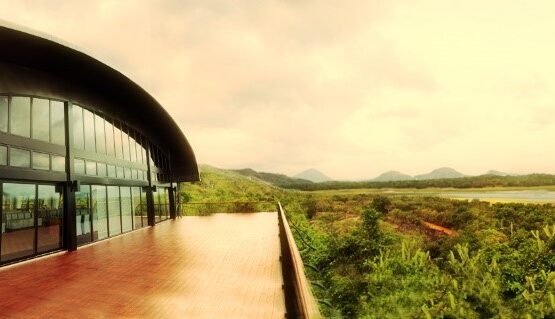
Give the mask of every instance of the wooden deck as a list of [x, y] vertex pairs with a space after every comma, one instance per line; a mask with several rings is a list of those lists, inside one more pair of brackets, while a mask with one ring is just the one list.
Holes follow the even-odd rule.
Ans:
[[217, 214], [205, 217], [188, 217], [164, 223], [81, 248], [77, 252], [59, 254], [0, 269], [0, 316], [14, 318], [233, 318], [283, 318], [285, 312], [281, 268], [279, 260], [280, 250], [276, 213], [257, 213], [253, 214]]

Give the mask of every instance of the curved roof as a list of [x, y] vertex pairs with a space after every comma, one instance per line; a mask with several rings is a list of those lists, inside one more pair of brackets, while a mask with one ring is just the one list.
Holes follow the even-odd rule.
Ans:
[[38, 71], [61, 80], [64, 84], [57, 83], [45, 84], [51, 86], [54, 91], [65, 92], [66, 97], [82, 101], [91, 101], [90, 96], [96, 96], [98, 101], [107, 101], [98, 106], [104, 112], [115, 117], [123, 119], [171, 155], [171, 169], [174, 181], [195, 181], [199, 180], [198, 168], [193, 150], [177, 124], [158, 102], [148, 93], [138, 85], [119, 72], [86, 54], [62, 44], [46, 38], [0, 25], [0, 63], [7, 63]]

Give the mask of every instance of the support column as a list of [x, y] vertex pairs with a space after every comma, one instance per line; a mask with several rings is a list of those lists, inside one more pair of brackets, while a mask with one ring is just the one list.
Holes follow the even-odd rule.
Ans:
[[69, 251], [73, 251], [77, 249], [76, 218], [76, 205], [75, 192], [78, 190], [74, 172], [74, 163], [72, 151], [73, 139], [73, 125], [70, 119], [72, 114], [72, 106], [71, 102], [66, 102], [64, 107], [65, 125], [66, 166], [66, 171], [67, 181], [61, 186], [63, 189], [63, 194], [64, 223], [63, 227], [64, 233], [64, 248]]
[[175, 202], [176, 196], [176, 188], [174, 183], [170, 183], [169, 194], [169, 204], [170, 214], [170, 218], [175, 220], [176, 218], [176, 200]]
[[147, 174], [148, 186], [146, 190], [147, 208], [147, 218], [149, 226], [155, 226], [154, 208], [153, 195], [153, 189], [151, 177], [151, 165], [154, 164], [150, 162], [150, 146], [148, 141], [146, 141], [146, 145], [145, 150], [146, 148], [147, 168]]

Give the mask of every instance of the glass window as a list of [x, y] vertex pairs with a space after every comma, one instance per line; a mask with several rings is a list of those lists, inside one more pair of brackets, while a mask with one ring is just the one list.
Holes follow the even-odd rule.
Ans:
[[[141, 204], [141, 188], [139, 187], [132, 187], [131, 189], [132, 193], [132, 197], [133, 219], [134, 230], [143, 227], [143, 208]], [[147, 212], [146, 211], [146, 206], [144, 211]], [[147, 222], [144, 224], [147, 225]]]
[[108, 237], [108, 220], [106, 196], [106, 186], [92, 185], [91, 188], [91, 196], [92, 216], [93, 228], [93, 241], [99, 240]]
[[80, 191], [75, 193], [76, 203], [76, 226], [77, 244], [80, 245], [91, 242], [92, 238], [91, 235], [91, 218], [90, 193], [91, 193], [89, 185], [81, 185]]
[[49, 170], [50, 168], [50, 156], [47, 154], [35, 152], [32, 152], [32, 168], [34, 169]]
[[11, 97], [10, 114], [10, 129], [11, 133], [22, 136], [26, 137], [30, 137], [30, 121], [31, 115], [30, 102], [30, 98], [26, 97]]
[[0, 165], [4, 166], [7, 165], [7, 148], [6, 146], [0, 145]]
[[146, 151], [144, 147], [141, 146], [140, 148], [142, 160], [142, 163], [145, 164], [147, 163], [146, 155]]
[[168, 188], [162, 188], [162, 192], [159, 192], [161, 209], [160, 213], [161, 215], [161, 219], [164, 220], [168, 219], [169, 215], [169, 205], [168, 192]]
[[94, 117], [93, 113], [88, 110], [84, 109], [83, 110], [84, 120], [84, 124], [85, 146], [85, 150], [94, 152], [96, 151], [95, 146], [95, 132]]
[[50, 138], [49, 120], [50, 112], [50, 105], [49, 100], [43, 99], [33, 98], [32, 109], [32, 138], [45, 141], [49, 142]]
[[50, 101], [50, 112], [51, 110], [50, 118], [51, 140], [52, 143], [60, 145], [65, 145], [65, 133], [64, 110], [64, 103], [59, 101]]
[[74, 168], [75, 174], [79, 174], [84, 175], [85, 173], [85, 161], [81, 159], [74, 159]]
[[125, 178], [128, 179], [132, 179], [131, 170], [130, 168], [126, 167], [124, 168], [125, 172]]
[[121, 227], [120, 204], [120, 195], [118, 186], [108, 186], [108, 203], [109, 225], [109, 235], [113, 236], [121, 233]]
[[73, 105], [72, 110], [73, 116], [73, 139], [74, 147], [80, 149], [84, 149], [84, 134], [83, 109], [77, 105]]
[[65, 172], [65, 157], [63, 156], [52, 155], [51, 158], [51, 167], [52, 171], [56, 171]]
[[122, 139], [123, 155], [125, 160], [130, 161], [130, 154], [129, 139], [128, 134], [124, 132], [122, 132]]
[[106, 145], [106, 150], [108, 155], [116, 156], [115, 155], [114, 142], [114, 129], [112, 125], [112, 124], [107, 121], [105, 121], [105, 125]]
[[62, 194], [55, 191], [55, 186], [51, 185], [38, 185], [37, 210], [37, 253], [41, 253], [61, 248], [62, 244], [61, 229], [63, 214]]
[[131, 187], [120, 187], [121, 201], [122, 225], [122, 231], [125, 232], [131, 231], [133, 227], [133, 214], [132, 210], [131, 191]]
[[86, 174], [89, 175], [97, 175], [97, 167], [96, 162], [87, 160], [86, 163]]
[[112, 177], [113, 178], [117, 177], [116, 172], [116, 167], [112, 165], [107, 165], [107, 169], [108, 177]]
[[29, 168], [30, 166], [30, 151], [14, 148], [10, 148], [10, 166], [19, 167]]
[[0, 96], [0, 132], [7, 132], [8, 130], [8, 110], [9, 104], [8, 106], [9, 101], [7, 96]]
[[156, 189], [157, 190], [152, 192], [153, 197], [154, 209], [155, 223], [159, 223], [161, 220], [161, 205], [160, 201], [159, 194], [161, 190], [158, 186]]
[[115, 149], [116, 157], [122, 159], [123, 159], [123, 155], [122, 150], [123, 150], [122, 145], [122, 133], [120, 129], [116, 127], [114, 127], [114, 133], [115, 145]]
[[123, 179], [124, 178], [123, 167], [118, 166], [116, 167], [117, 173], [117, 178]]
[[97, 163], [97, 172], [98, 176], [100, 176], [105, 177], [107, 174], [106, 164], [102, 163]]
[[1, 244], [1, 254], [0, 259], [2, 262], [33, 255], [34, 251], [34, 246], [35, 230], [34, 226], [35, 218], [34, 214], [35, 198], [35, 185], [28, 184], [3, 183], [2, 215]]
[[105, 154], [106, 153], [105, 132], [105, 126], [104, 119], [97, 115], [95, 115], [95, 120], [96, 142], [96, 152], [99, 153]]
[[130, 137], [130, 147], [131, 161], [136, 162], [137, 162], [137, 158], [136, 143], [134, 139]]

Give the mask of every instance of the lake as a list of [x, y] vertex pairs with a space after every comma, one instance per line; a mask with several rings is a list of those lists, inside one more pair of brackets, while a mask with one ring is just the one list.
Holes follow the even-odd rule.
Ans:
[[464, 191], [442, 192], [435, 193], [434, 195], [456, 199], [475, 199], [492, 202], [508, 202], [551, 203], [555, 203], [555, 191], [534, 189], [532, 190], [514, 190], [492, 191], [489, 190], [485, 191]]

